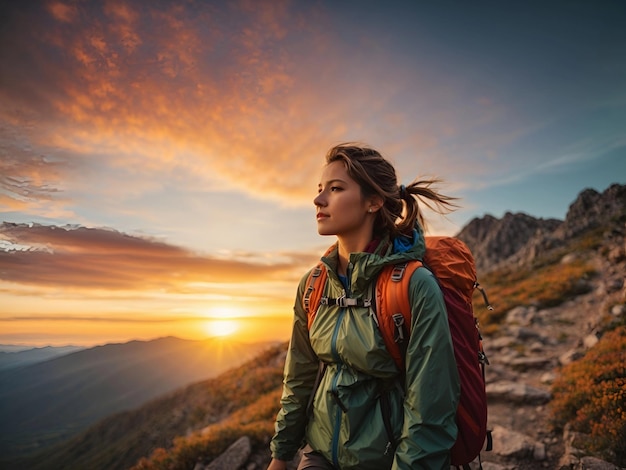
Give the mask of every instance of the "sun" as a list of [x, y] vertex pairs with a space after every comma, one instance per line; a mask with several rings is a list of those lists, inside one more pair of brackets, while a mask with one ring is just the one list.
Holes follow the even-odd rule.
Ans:
[[237, 332], [239, 328], [239, 325], [237, 321], [228, 319], [216, 319], [212, 320], [207, 320], [205, 323], [205, 329], [206, 333], [210, 336], [217, 337], [226, 337], [231, 335]]

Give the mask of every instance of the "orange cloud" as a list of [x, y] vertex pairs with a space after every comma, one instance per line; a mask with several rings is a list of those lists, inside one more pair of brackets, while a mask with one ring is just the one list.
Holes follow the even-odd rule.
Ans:
[[[417, 125], [411, 108], [392, 105], [406, 90], [418, 96], [422, 79], [395, 65], [391, 74], [387, 63], [380, 62], [363, 72], [362, 65], [371, 65], [366, 53], [347, 56], [323, 5], [284, 1], [258, 3], [244, 0], [224, 4], [167, 2], [156, 4], [139, 0], [99, 1], [52, 3], [45, 12], [10, 22], [12, 27], [0, 36], [14, 47], [14, 52], [0, 68], [10, 71], [13, 82], [1, 92], [0, 119], [16, 127], [33, 151], [52, 149], [71, 166], [101, 166], [114, 169], [140, 168], [144, 177], [156, 179], [175, 171], [188, 173], [205, 188], [233, 189], [288, 205], [310, 205], [327, 148], [348, 138], [378, 146], [392, 157], [403, 158], [404, 181], [446, 165], [476, 173], [482, 170], [459, 157], [456, 151], [440, 150], [437, 131], [445, 126], [457, 133], [448, 109], [428, 117], [428, 125]], [[26, 109], [34, 125], [21, 127], [12, 116], [12, 109]], [[64, 173], [66, 186], [81, 185], [83, 172]], [[435, 100], [427, 93], [415, 103], [429, 110]], [[367, 141], [372, 134], [385, 137], [383, 142]], [[53, 174], [45, 184], [58, 188]], [[24, 177], [17, 167], [9, 176]]]
[[77, 16], [77, 9], [76, 5], [68, 5], [67, 3], [59, 2], [51, 2], [47, 4], [47, 8], [54, 18], [59, 21], [66, 23], [70, 23], [74, 21]]
[[77, 227], [66, 227], [4, 223], [0, 227], [0, 238], [4, 243], [5, 249], [0, 252], [0, 279], [11, 283], [49, 287], [56, 286], [71, 288], [122, 290], [157, 290], [163, 292], [183, 292], [195, 283], [239, 283], [296, 279], [313, 263], [314, 256], [282, 256], [280, 262], [274, 264], [247, 261], [243, 259], [222, 259], [200, 255], [181, 248], [157, 241], [128, 235], [112, 230]]
[[[37, 113], [37, 132], [27, 133], [32, 144], [79, 152], [84, 159], [93, 159], [95, 153], [108, 152], [110, 166], [141, 164], [143, 168], [162, 171], [181, 166], [209, 181], [220, 179], [244, 191], [265, 197], [282, 197], [284, 201], [296, 201], [305, 195], [307, 204], [328, 143], [340, 140], [341, 130], [320, 125], [321, 112], [317, 99], [308, 89], [311, 78], [296, 64], [298, 59], [285, 42], [300, 36], [304, 15], [311, 12], [299, 12], [288, 2], [257, 3], [244, 1], [219, 8], [209, 5], [173, 4], [158, 9], [149, 2], [88, 2], [72, 6], [59, 2], [49, 4], [50, 15], [28, 18], [35, 24], [23, 29], [16, 24], [13, 32], [20, 56], [30, 58], [12, 63], [25, 79], [17, 93], [12, 93], [11, 102]], [[40, 99], [35, 103], [28, 97], [30, 89], [39, 89]], [[38, 77], [30, 72], [36, 68], [51, 72]], [[6, 118], [7, 109], [0, 109], [0, 117]]]

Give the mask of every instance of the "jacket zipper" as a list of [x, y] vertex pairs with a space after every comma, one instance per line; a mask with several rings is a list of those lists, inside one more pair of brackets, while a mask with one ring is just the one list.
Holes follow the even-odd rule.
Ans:
[[[331, 453], [333, 464], [336, 468], [339, 468], [339, 462], [338, 453], [342, 414], [347, 411], [341, 403], [338, 393], [337, 385], [340, 374], [345, 366], [341, 360], [337, 350], [337, 339], [340, 327], [346, 312], [347, 307], [340, 309], [331, 340], [331, 350], [334, 358], [338, 365], [335, 375], [331, 384], [331, 392], [334, 396], [338, 407], [335, 419], [335, 424], [332, 441]], [[344, 291], [344, 296], [350, 296], [350, 291], [351, 277], [353, 266], [349, 261], [346, 272], [347, 285]]]
[[334, 467], [339, 467], [338, 457], [339, 437], [342, 415], [343, 411], [339, 405], [338, 401], [339, 401], [337, 384], [339, 379], [339, 376], [344, 366], [344, 365], [339, 357], [336, 347], [336, 341], [341, 323], [345, 314], [345, 308], [342, 308], [339, 313], [338, 319], [334, 329], [331, 344], [332, 353], [338, 365], [337, 371], [336, 371], [331, 384], [331, 393], [336, 399], [337, 411], [336, 409], [335, 424], [333, 434], [331, 452]]

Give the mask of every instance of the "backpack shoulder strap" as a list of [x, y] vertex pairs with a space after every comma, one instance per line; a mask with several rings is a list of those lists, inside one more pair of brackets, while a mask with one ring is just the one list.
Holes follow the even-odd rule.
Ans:
[[387, 348], [399, 370], [404, 370], [404, 359], [409, 337], [411, 321], [411, 308], [409, 300], [409, 286], [411, 277], [415, 270], [423, 265], [421, 261], [416, 261], [386, 266], [379, 275], [376, 285], [376, 312], [378, 320], [378, 325]]
[[[315, 267], [310, 272], [307, 278], [306, 285], [306, 289], [302, 298], [302, 305], [307, 315], [307, 324], [309, 331], [311, 327], [321, 301], [322, 296], [328, 275], [326, 265], [320, 260]], [[328, 256], [336, 248], [336, 244], [329, 247], [324, 254], [323, 257]]]
[[307, 278], [306, 285], [306, 290], [302, 298], [303, 307], [307, 315], [307, 323], [308, 329], [310, 329], [318, 309], [324, 289], [328, 275], [325, 265], [320, 261], [310, 272]]

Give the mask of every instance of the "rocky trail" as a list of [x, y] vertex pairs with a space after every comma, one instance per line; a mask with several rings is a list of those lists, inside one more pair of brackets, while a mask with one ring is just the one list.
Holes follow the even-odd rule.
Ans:
[[[508, 312], [503, 326], [495, 336], [485, 338], [485, 349], [490, 362], [486, 375], [489, 406], [489, 425], [494, 435], [494, 450], [482, 454], [483, 470], [501, 470], [549, 468], [600, 469], [617, 469], [618, 467], [593, 457], [580, 455], [570, 442], [572, 434], [559, 435], [551, 430], [549, 416], [550, 386], [560, 367], [578, 358], [598, 341], [599, 326], [608, 310], [612, 316], [626, 315], [623, 305], [611, 306], [624, 300], [624, 268], [598, 256], [593, 260], [599, 275], [587, 281], [589, 291], [554, 308], [539, 310], [532, 307], [517, 307]], [[568, 262], [567, 256], [562, 262]]]

